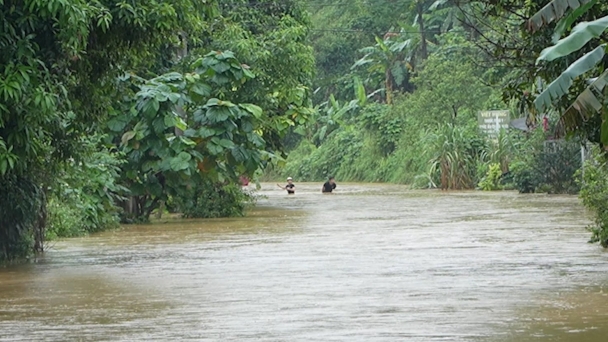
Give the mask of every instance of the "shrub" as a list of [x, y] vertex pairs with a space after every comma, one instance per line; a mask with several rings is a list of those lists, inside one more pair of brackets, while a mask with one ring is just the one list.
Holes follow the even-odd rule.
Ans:
[[331, 133], [320, 147], [316, 147], [311, 143], [303, 140], [298, 147], [290, 153], [282, 176], [290, 176], [299, 181], [319, 181], [324, 179], [330, 175], [335, 175], [338, 179], [345, 180], [363, 180], [358, 178], [360, 176], [353, 167], [357, 165], [367, 168], [367, 171], [373, 171], [375, 167], [368, 165], [360, 165], [362, 163], [358, 159], [362, 153], [364, 146], [365, 139], [363, 133], [348, 126], [339, 129]]
[[581, 187], [579, 196], [582, 200], [584, 206], [592, 213], [594, 224], [588, 227], [592, 235], [589, 243], [598, 243], [605, 248], [608, 247], [608, 168], [606, 156], [598, 154], [595, 159], [589, 162], [585, 163], [584, 172], [582, 172], [582, 182], [579, 183]]
[[580, 146], [577, 142], [562, 140], [546, 140], [546, 134], [538, 128], [528, 139], [519, 143], [515, 153], [517, 157], [515, 162], [511, 164], [510, 173], [516, 188], [522, 193], [542, 192], [553, 193], [575, 193], [579, 190], [575, 179], [575, 173], [581, 167]]
[[496, 163], [493, 163], [489, 165], [486, 175], [479, 184], [480, 188], [485, 191], [491, 191], [498, 190], [502, 188], [500, 183], [501, 181], [502, 172], [500, 164]]
[[[118, 156], [103, 148], [100, 150], [91, 152], [78, 161], [70, 160], [65, 162], [57, 177], [55, 186], [50, 189], [47, 207], [49, 221], [46, 233], [48, 239], [67, 237], [73, 237], [117, 227], [119, 222], [120, 209], [116, 206], [116, 201], [119, 197], [117, 193], [127, 191], [116, 183], [121, 162]], [[83, 141], [83, 148], [93, 150], [98, 146], [98, 137], [94, 137], [89, 141]]]
[[247, 205], [254, 202], [255, 198], [252, 194], [244, 192], [238, 184], [217, 184], [207, 180], [200, 180], [193, 186], [182, 194], [178, 195], [173, 198], [174, 204], [178, 211], [186, 218], [206, 218], [235, 217], [244, 216]]
[[510, 173], [514, 184], [516, 189], [521, 193], [533, 193], [538, 185], [538, 180], [535, 173], [534, 169], [524, 162], [519, 162], [513, 163], [510, 167]]
[[0, 177], [0, 219], [0, 262], [11, 261], [26, 258], [34, 251], [42, 251], [44, 220], [44, 213], [45, 197], [39, 186], [30, 179], [12, 176]]
[[575, 173], [581, 167], [580, 144], [568, 141], [547, 141], [535, 156], [533, 164], [542, 185], [546, 185], [546, 192], [551, 193], [576, 193], [579, 189], [576, 180]]
[[48, 219], [46, 233], [47, 240], [51, 240], [62, 237], [74, 237], [83, 235], [87, 233], [84, 223], [86, 219], [83, 211], [79, 210], [72, 204], [54, 197], [49, 200], [47, 205], [48, 215]]
[[483, 139], [470, 127], [465, 127], [448, 124], [443, 126], [435, 133], [430, 136], [430, 147], [433, 152], [433, 156], [431, 160], [431, 175], [437, 178], [437, 182], [444, 189], [452, 189], [457, 190], [474, 188], [477, 183], [477, 167], [484, 157], [485, 145]]

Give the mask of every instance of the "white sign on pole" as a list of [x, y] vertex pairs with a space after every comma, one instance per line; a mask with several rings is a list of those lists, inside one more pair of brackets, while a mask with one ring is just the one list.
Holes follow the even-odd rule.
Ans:
[[501, 129], [508, 129], [510, 120], [510, 112], [507, 110], [494, 110], [492, 111], [483, 111], [479, 113], [478, 118], [478, 122], [480, 130], [490, 137], [496, 137]]

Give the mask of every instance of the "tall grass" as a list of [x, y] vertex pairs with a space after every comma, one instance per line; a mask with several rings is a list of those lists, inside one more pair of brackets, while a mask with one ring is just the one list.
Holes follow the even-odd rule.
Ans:
[[434, 133], [429, 136], [429, 146], [432, 151], [432, 156], [430, 160], [430, 176], [438, 178], [438, 183], [443, 190], [451, 189], [455, 190], [470, 189], [474, 188], [477, 182], [477, 167], [479, 163], [484, 161], [486, 155], [484, 141], [478, 136], [474, 134], [470, 128], [449, 124], [442, 126]]

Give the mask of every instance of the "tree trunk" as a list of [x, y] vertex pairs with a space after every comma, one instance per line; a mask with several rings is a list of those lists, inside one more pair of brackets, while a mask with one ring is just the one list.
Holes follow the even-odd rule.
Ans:
[[417, 9], [418, 20], [420, 33], [421, 43], [421, 56], [423, 60], [426, 60], [428, 56], [427, 41], [426, 39], [425, 24], [423, 17], [424, 10], [422, 2], [419, 0], [416, 5]]
[[40, 207], [37, 218], [34, 224], [33, 230], [34, 238], [34, 253], [40, 253], [44, 252], [45, 233], [47, 222], [47, 199], [45, 191], [41, 187], [40, 192]]
[[157, 212], [156, 215], [156, 219], [162, 219], [163, 212], [165, 208], [165, 201], [163, 200], [164, 201], [160, 201], [159, 207]]
[[385, 82], [386, 102], [389, 105], [393, 104], [392, 103], [392, 95], [393, 90], [391, 72], [389, 67], [386, 68], [385, 77]]

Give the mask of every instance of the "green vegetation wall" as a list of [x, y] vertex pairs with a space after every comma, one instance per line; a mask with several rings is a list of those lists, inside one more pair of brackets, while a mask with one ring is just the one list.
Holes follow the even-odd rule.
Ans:
[[[307, 39], [310, 21], [301, 1], [257, 1], [255, 6], [246, 1], [180, 1], [142, 0], [126, 1], [36, 0], [0, 0], [0, 261], [18, 259], [44, 249], [44, 238], [66, 237], [94, 232], [116, 226], [119, 218], [144, 221], [166, 201], [187, 199], [193, 186], [207, 193], [229, 188], [241, 175], [250, 176], [282, 154], [284, 137], [290, 128], [306, 123], [312, 113], [310, 98], [314, 59]], [[231, 188], [216, 201], [233, 202], [236, 215], [248, 197], [236, 196]], [[208, 215], [233, 215], [232, 211], [219, 210]]]

